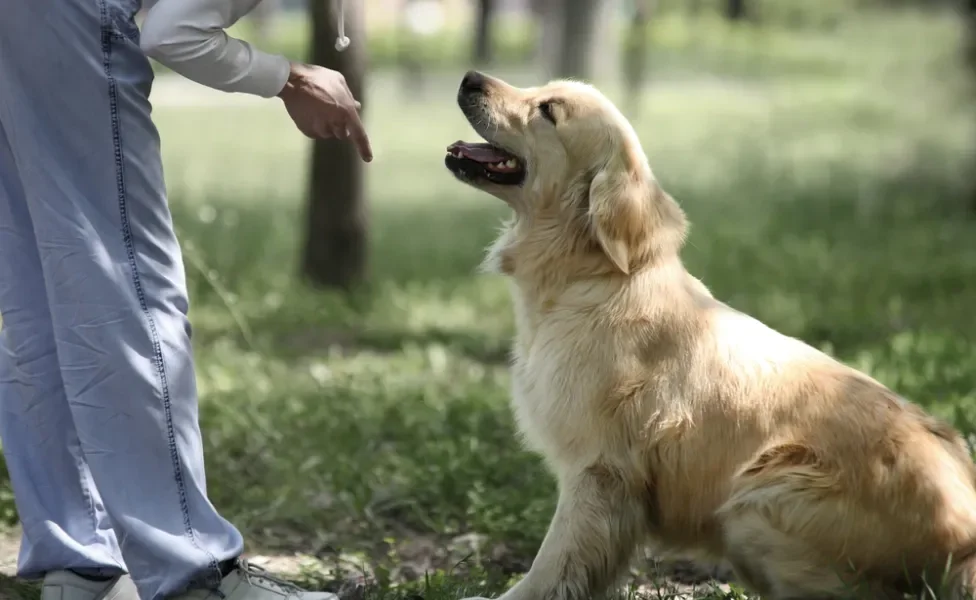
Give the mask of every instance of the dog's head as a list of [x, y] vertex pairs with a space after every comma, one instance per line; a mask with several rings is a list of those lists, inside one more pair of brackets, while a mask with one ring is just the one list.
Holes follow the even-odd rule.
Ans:
[[631, 275], [664, 254], [677, 254], [684, 239], [686, 224], [683, 212], [655, 181], [635, 131], [616, 107], [593, 87], [577, 82], [557, 81], [538, 88], [518, 89], [496, 78], [472, 71], [465, 75], [458, 92], [458, 105], [472, 126], [488, 143], [456, 142], [450, 146], [444, 164], [458, 179], [505, 201], [516, 213], [506, 244], [503, 271], [511, 271], [519, 261], [569, 259], [579, 275], [613, 272]]

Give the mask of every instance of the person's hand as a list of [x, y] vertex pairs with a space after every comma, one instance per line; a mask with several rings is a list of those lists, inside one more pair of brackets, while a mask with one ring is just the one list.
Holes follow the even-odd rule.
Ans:
[[279, 96], [284, 102], [286, 109], [300, 131], [310, 138], [324, 139], [329, 138], [352, 139], [362, 159], [369, 163], [372, 159], [371, 146], [358, 112], [362, 105], [352, 96], [343, 75], [336, 71], [313, 65], [293, 63], [288, 81]]

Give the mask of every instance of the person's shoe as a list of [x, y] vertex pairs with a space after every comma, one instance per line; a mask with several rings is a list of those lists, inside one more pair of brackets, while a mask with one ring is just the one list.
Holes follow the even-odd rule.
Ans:
[[273, 576], [263, 569], [248, 563], [244, 560], [238, 560], [235, 568], [224, 577], [217, 589], [209, 590], [205, 589], [193, 590], [174, 597], [170, 600], [338, 600], [337, 595], [326, 592], [309, 592], [291, 583]]
[[101, 581], [87, 578], [70, 571], [63, 570], [48, 573], [43, 580], [41, 595], [41, 600], [140, 600], [135, 586], [129, 574], [123, 574]]

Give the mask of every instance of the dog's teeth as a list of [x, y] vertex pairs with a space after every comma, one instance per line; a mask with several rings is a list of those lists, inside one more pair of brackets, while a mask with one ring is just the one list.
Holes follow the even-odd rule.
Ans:
[[513, 168], [517, 167], [516, 166], [516, 162], [514, 159], [510, 159], [505, 163], [504, 163], [506, 167]]

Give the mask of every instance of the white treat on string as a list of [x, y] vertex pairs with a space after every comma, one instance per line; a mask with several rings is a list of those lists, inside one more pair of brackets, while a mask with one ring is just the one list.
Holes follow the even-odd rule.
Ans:
[[341, 52], [348, 48], [351, 42], [349, 38], [345, 34], [344, 10], [345, 0], [339, 0], [338, 34], [335, 44], [335, 49], [339, 52]]

